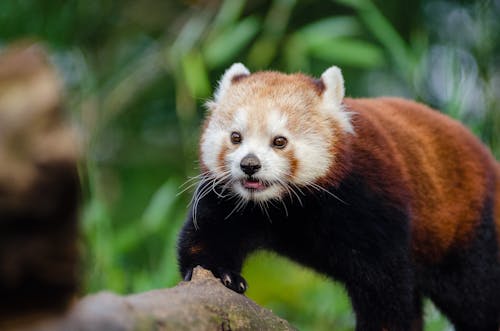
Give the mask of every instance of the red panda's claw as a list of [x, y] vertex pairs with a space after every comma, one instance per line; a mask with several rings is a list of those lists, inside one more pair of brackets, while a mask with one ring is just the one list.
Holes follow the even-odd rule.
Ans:
[[221, 281], [223, 285], [232, 290], [238, 293], [244, 293], [246, 290], [248, 286], [246, 280], [240, 275], [236, 273], [226, 270], [219, 270], [219, 274], [218, 277]]

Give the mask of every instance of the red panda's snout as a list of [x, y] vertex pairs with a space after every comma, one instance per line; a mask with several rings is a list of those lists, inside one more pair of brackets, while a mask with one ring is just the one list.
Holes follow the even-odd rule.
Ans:
[[269, 185], [265, 182], [259, 179], [254, 176], [262, 167], [259, 159], [255, 155], [250, 153], [243, 158], [240, 163], [240, 167], [243, 172], [248, 176], [242, 180], [241, 183], [245, 189], [252, 191], [262, 191], [266, 189]]
[[259, 159], [255, 155], [250, 153], [243, 158], [240, 163], [240, 167], [241, 169], [246, 175], [251, 176], [257, 172], [258, 172], [261, 167], [261, 164]]
[[241, 134], [242, 139], [236, 144], [232, 143], [227, 145], [227, 152], [222, 158], [224, 163], [229, 170], [230, 176], [230, 190], [245, 200], [260, 201], [264, 201], [281, 197], [289, 180], [290, 168], [289, 163], [284, 155], [281, 155], [268, 144], [265, 136], [261, 132], [253, 135], [249, 134], [247, 135]]

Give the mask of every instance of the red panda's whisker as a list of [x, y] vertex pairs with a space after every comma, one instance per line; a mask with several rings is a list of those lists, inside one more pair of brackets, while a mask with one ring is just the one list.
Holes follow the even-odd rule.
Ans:
[[[215, 177], [210, 171], [206, 171], [198, 175], [189, 178], [177, 188], [182, 189], [177, 195], [178, 195], [184, 192], [190, 188], [198, 184], [202, 180], [208, 180]], [[189, 185], [186, 187], [184, 186]]]
[[200, 190], [200, 186], [204, 184], [202, 183], [201, 183], [196, 192], [194, 197], [193, 208], [193, 222], [195, 226], [196, 229], [198, 229], [197, 218], [197, 212], [199, 201], [205, 196], [210, 192], [210, 189], [207, 189], [207, 187], [202, 187]]
[[221, 181], [226, 179], [227, 175], [218, 180], [216, 176], [210, 175], [201, 180], [192, 200], [191, 199], [190, 205], [192, 202], [193, 208], [193, 222], [195, 226], [195, 228], [198, 228], [197, 219], [197, 208], [200, 200], [204, 198], [211, 190], [212, 192], [212, 185], [208, 182], [213, 181], [215, 184], [216, 180], [218, 184]]
[[195, 176], [190, 177], [178, 187], [179, 189], [183, 187], [189, 183], [193, 181], [196, 181], [202, 178], [211, 172], [207, 171], [206, 171], [204, 172], [199, 174]]
[[263, 200], [265, 201], [259, 201], [258, 204], [261, 210], [264, 212], [268, 219], [271, 224], [272, 222], [272, 220], [269, 214], [267, 209], [268, 209], [267, 201]]
[[240, 196], [238, 195], [237, 194], [238, 200], [238, 201], [235, 206], [229, 214], [224, 218], [225, 220], [228, 219], [231, 215], [245, 207], [248, 201]]
[[283, 182], [278, 180], [279, 181], [277, 181], [280, 186], [285, 189], [290, 197], [291, 197], [291, 198], [293, 202], [293, 196], [290, 188], [287, 184]]
[[175, 195], [178, 196], [182, 194], [195, 186], [199, 184], [199, 181], [198, 181], [191, 183], [191, 184], [184, 188]]
[[282, 180], [278, 178], [276, 178], [276, 180], [280, 186], [284, 188], [293, 201], [293, 198], [294, 194], [297, 198], [300, 205], [301, 204], [302, 205], [300, 197], [298, 195], [289, 184]]
[[307, 184], [307, 185], [312, 187], [313, 188], [314, 188], [318, 191], [322, 191], [326, 193], [343, 203], [347, 205], [348, 205], [348, 203], [333, 193], [317, 184], [312, 182]]
[[[299, 194], [295, 191], [294, 186], [295, 185], [291, 184], [292, 185], [285, 183], [281, 184], [290, 192], [290, 190], [297, 199], [301, 207], [303, 207], [303, 204]], [[291, 195], [290, 195], [291, 197], [293, 196]]]
[[182, 189], [175, 195], [178, 196], [187, 191], [193, 187], [199, 184], [202, 179], [209, 178], [207, 175], [209, 174], [208, 171], [202, 174], [191, 178], [186, 181], [181, 185], [177, 188], [180, 189]]
[[224, 187], [223, 185], [221, 193], [217, 192], [216, 187], [216, 186], [222, 182], [226, 181], [226, 180], [232, 176], [230, 175], [232, 174], [228, 173], [218, 179], [214, 179], [212, 183], [212, 190], [217, 196], [221, 198], [225, 198], [225, 195], [221, 194], [225, 191]]
[[282, 205], [285, 212], [285, 216], [288, 217], [289, 215], [288, 210], [285, 203], [281, 197], [278, 200], [280, 201]]

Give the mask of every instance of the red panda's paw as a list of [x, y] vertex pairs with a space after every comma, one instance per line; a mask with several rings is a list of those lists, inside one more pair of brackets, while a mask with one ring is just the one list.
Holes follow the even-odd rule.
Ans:
[[[228, 288], [238, 293], [243, 294], [246, 290], [248, 286], [246, 280], [242, 276], [237, 273], [224, 268], [212, 268], [208, 267], [206, 269], [212, 272], [215, 277], [220, 279], [221, 283]], [[191, 281], [193, 277], [193, 268], [188, 268], [183, 275], [183, 281]]]
[[219, 268], [219, 269], [216, 276], [220, 279], [223, 285], [232, 290], [236, 292], [241, 294], [245, 292], [248, 286], [246, 281], [242, 276], [237, 273], [230, 271], [226, 269]]

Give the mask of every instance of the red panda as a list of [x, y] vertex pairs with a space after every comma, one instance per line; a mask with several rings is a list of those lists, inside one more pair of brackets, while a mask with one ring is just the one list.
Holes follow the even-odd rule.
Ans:
[[220, 81], [213, 100], [207, 103], [208, 113], [200, 143], [201, 179], [178, 242], [178, 260], [182, 276], [189, 281], [193, 267], [200, 265], [212, 271], [229, 288], [243, 294], [247, 285], [240, 273], [245, 257], [256, 249], [272, 250], [341, 282], [349, 294], [356, 317], [356, 330], [422, 330], [422, 297], [429, 297], [455, 326], [456, 330], [499, 330], [500, 324], [500, 167], [486, 147], [459, 123], [422, 104], [397, 98], [355, 99], [344, 98], [344, 82], [340, 69], [331, 66], [317, 79], [301, 74], [285, 74], [277, 72], [251, 72], [238, 62], [227, 70]]

